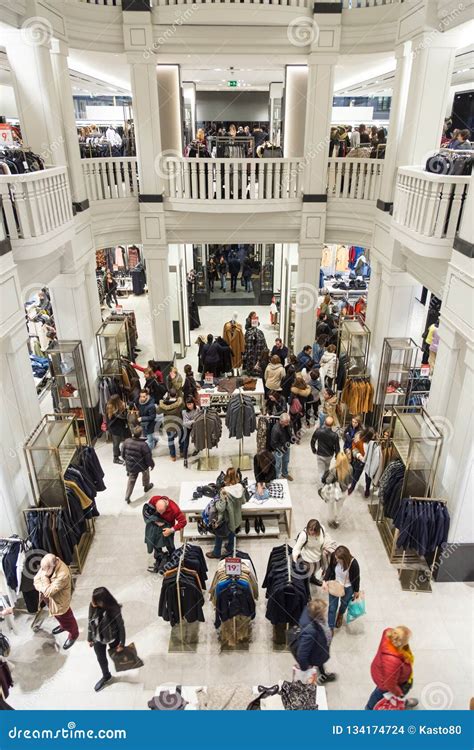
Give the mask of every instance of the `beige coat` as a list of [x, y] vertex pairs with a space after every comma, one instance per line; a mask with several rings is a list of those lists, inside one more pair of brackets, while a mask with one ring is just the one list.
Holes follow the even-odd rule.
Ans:
[[42, 594], [44, 598], [48, 600], [49, 613], [53, 616], [65, 614], [70, 607], [72, 595], [72, 580], [70, 570], [68, 566], [57, 557], [56, 566], [51, 578], [47, 578], [44, 573], [40, 568], [34, 579], [34, 586], [36, 590]]
[[270, 363], [267, 367], [265, 371], [265, 384], [268, 389], [277, 391], [281, 391], [281, 384], [282, 380], [285, 375], [285, 371], [284, 367], [280, 364], [274, 364]]

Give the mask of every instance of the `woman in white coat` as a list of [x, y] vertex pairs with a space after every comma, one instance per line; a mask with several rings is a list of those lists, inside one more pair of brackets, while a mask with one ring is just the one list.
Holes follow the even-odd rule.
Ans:
[[293, 548], [292, 555], [294, 562], [303, 561], [311, 572], [310, 582], [318, 586], [322, 586], [322, 582], [316, 578], [316, 572], [320, 566], [326, 540], [325, 530], [318, 520], [312, 519], [308, 521], [305, 529], [299, 533], [295, 544]]

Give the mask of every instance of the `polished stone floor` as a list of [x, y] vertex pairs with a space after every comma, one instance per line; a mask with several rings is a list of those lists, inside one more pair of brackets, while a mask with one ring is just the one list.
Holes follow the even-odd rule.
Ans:
[[[215, 685], [229, 682], [266, 685], [292, 677], [293, 660], [290, 654], [273, 651], [271, 626], [265, 618], [265, 599], [263, 590], [258, 602], [252, 640], [247, 650], [221, 653], [210, 602], [206, 599], [205, 622], [201, 624], [196, 652], [168, 653], [170, 626], [156, 615], [162, 578], [147, 572], [149, 560], [143, 540], [144, 532], [141, 510], [144, 498], [138, 485], [131, 506], [124, 504], [125, 469], [112, 463], [112, 445], [99, 442], [97, 450], [106, 474], [107, 490], [97, 496], [101, 517], [97, 520], [95, 537], [83, 574], [77, 577], [73, 605], [81, 630], [80, 639], [68, 653], [60, 648], [65, 637], [50, 635], [55, 623], [49, 619], [41, 632], [33, 636], [30, 626], [31, 618], [19, 615], [15, 619], [11, 658], [16, 683], [9, 702], [17, 709], [143, 709], [159, 683]], [[391, 566], [362, 492], [358, 489], [346, 502], [341, 527], [331, 533], [337, 542], [347, 545], [360, 563], [362, 584], [367, 604], [366, 616], [336, 632], [331, 649], [330, 669], [338, 674], [337, 681], [326, 686], [330, 709], [361, 709], [373, 687], [369, 667], [385, 627], [405, 624], [413, 630], [412, 646], [415, 656], [415, 695], [425, 709], [467, 708], [472, 694], [472, 587], [457, 583], [434, 584], [432, 594], [402, 592], [395, 567]], [[97, 695], [92, 688], [100, 675], [95, 656], [86, 643], [87, 612], [92, 590], [99, 585], [107, 586], [122, 604], [128, 642], [134, 642], [145, 664], [142, 669], [116, 676], [112, 684]], [[311, 430], [292, 448], [291, 471], [295, 480], [291, 486], [294, 513], [290, 543], [311, 517], [327, 523], [327, 508], [317, 493], [319, 471], [309, 445]], [[214, 478], [216, 474], [183, 469], [182, 462], [171, 463], [165, 444], [155, 448], [156, 467], [152, 473], [154, 492], [178, 498], [180, 481], [193, 479], [203, 483]], [[279, 542], [261, 537], [238, 545], [252, 556], [261, 583], [271, 548]], [[146, 297], [128, 300], [137, 310], [142, 363], [152, 355], [146, 309]], [[229, 316], [229, 308], [203, 308], [201, 312], [202, 328], [192, 333], [192, 342], [200, 332], [218, 333]], [[222, 469], [229, 465], [229, 457], [236, 452], [235, 440], [224, 437], [217, 451]], [[262, 327], [271, 345], [275, 335], [269, 324], [268, 307], [259, 309]], [[192, 346], [185, 360], [196, 366], [196, 347]], [[255, 436], [246, 440], [246, 451], [255, 453]], [[241, 321], [245, 318], [248, 308], [238, 308]], [[216, 562], [209, 561], [211, 579]], [[200, 542], [208, 550], [210, 542]], [[316, 588], [313, 595], [323, 595]]]

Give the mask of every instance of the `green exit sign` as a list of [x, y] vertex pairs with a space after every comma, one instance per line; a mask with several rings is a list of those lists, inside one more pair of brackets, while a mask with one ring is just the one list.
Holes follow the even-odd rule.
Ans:
[[231, 87], [237, 87], [238, 83], [237, 80], [229, 80], [228, 82], [228, 86]]

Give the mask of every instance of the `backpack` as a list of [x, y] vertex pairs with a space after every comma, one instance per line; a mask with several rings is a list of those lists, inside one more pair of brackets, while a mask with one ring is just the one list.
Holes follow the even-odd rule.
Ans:
[[204, 510], [202, 512], [202, 520], [207, 528], [213, 528], [217, 520], [218, 513], [216, 506], [218, 499], [218, 494], [210, 499]]
[[289, 410], [291, 415], [295, 416], [299, 415], [303, 413], [303, 409], [301, 403], [301, 402], [298, 397], [295, 396], [292, 401], [290, 406], [290, 410]]
[[295, 540], [297, 542], [298, 539], [301, 532], [302, 533], [304, 533], [306, 537], [306, 539], [302, 546], [302, 548], [305, 547], [308, 541], [308, 535], [306, 531], [306, 529], [303, 529], [297, 536]]

